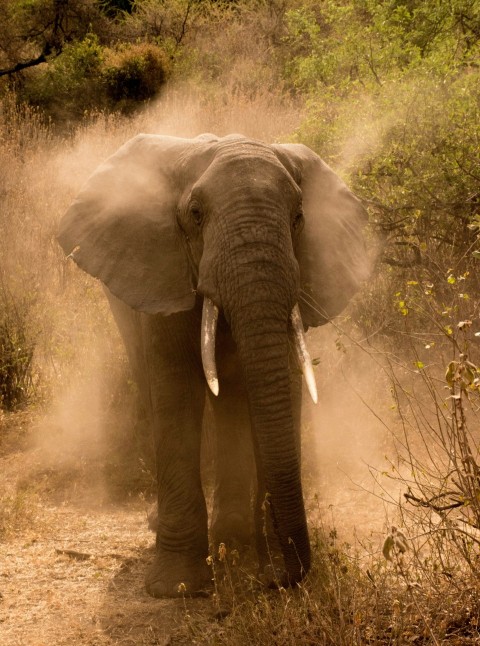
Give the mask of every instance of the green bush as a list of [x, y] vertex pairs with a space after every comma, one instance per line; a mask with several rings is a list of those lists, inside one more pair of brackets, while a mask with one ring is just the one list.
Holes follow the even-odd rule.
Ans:
[[286, 14], [287, 34], [284, 40], [286, 51], [285, 67], [287, 76], [294, 87], [322, 91], [324, 87], [334, 87], [339, 91], [349, 90], [355, 85], [372, 90], [389, 80], [402, 78], [407, 72], [422, 67], [437, 72], [446, 72], [476, 63], [479, 53], [480, 27], [480, 6], [471, 0], [452, 0], [440, 3], [436, 0], [385, 1], [355, 0], [340, 3], [333, 0], [327, 0], [320, 4], [308, 1], [288, 9]]
[[105, 85], [106, 101], [109, 108], [113, 110], [130, 111], [139, 103], [154, 98], [167, 79], [168, 71], [168, 62], [163, 52], [158, 46], [151, 44], [137, 44], [122, 47], [115, 49], [107, 50], [101, 76]]
[[103, 59], [103, 52], [96, 36], [89, 34], [84, 39], [65, 46], [61, 55], [55, 58], [45, 65], [40, 66], [29, 71], [23, 86], [20, 90], [20, 99], [25, 101], [31, 105], [37, 106], [55, 121], [60, 122], [70, 119], [79, 119], [86, 112], [97, 108], [97, 103], [102, 94], [102, 78], [101, 74]]
[[105, 110], [126, 112], [131, 111], [156, 95], [165, 82], [168, 74], [167, 58], [160, 47], [152, 44], [144, 44], [122, 45], [111, 49], [102, 47], [95, 35], [89, 34], [83, 40], [67, 45], [61, 54], [46, 65], [30, 70], [23, 86], [19, 91], [20, 99], [39, 108], [55, 122], [77, 121], [88, 113]]
[[[468, 276], [468, 292], [475, 295], [480, 291], [477, 260], [474, 255], [478, 231], [475, 226], [479, 214], [478, 182], [480, 171], [478, 148], [480, 137], [480, 73], [475, 60], [480, 50], [480, 13], [476, 4], [465, 0], [454, 0], [440, 5], [435, 2], [411, 2], [356, 0], [346, 3], [325, 2], [318, 6], [308, 2], [289, 10], [286, 15], [288, 34], [285, 41], [293, 55], [285, 61], [285, 78], [293, 88], [307, 96], [307, 115], [294, 138], [312, 146], [338, 170], [347, 176], [349, 183], [370, 208], [372, 225], [380, 235], [380, 264], [375, 272], [379, 279], [371, 284], [359, 308], [362, 320], [380, 328], [372, 312], [382, 311], [382, 325], [393, 321], [392, 334], [396, 334], [397, 303], [404, 301], [405, 284], [412, 281], [424, 286], [425, 310], [443, 311], [449, 298], [448, 276]], [[418, 326], [431, 325], [425, 316]]]

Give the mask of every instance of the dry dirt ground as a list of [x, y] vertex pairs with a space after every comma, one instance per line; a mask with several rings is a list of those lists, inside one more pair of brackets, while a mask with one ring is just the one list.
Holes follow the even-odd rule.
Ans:
[[[49, 461], [42, 448], [31, 446], [31, 421], [28, 416], [16, 415], [13, 422], [0, 418], [0, 646], [105, 646], [114, 644], [159, 645], [189, 644], [185, 622], [198, 613], [211, 619], [213, 626], [219, 617], [213, 599], [156, 600], [147, 595], [144, 588], [144, 573], [153, 556], [154, 538], [147, 525], [148, 503], [138, 495], [114, 504], [102, 481], [102, 460], [74, 461], [67, 464]], [[372, 517], [368, 509], [359, 513], [365, 497], [361, 491], [354, 491], [347, 481], [334, 505], [325, 503], [310, 508], [310, 516], [320, 515], [328, 522], [351, 517], [355, 509], [356, 527], [366, 524], [371, 527]], [[378, 529], [378, 545], [382, 544], [382, 530]], [[380, 505], [378, 522], [380, 528], [383, 509]]]
[[70, 645], [101, 646], [113, 644], [160, 645], [178, 643], [174, 635], [184, 621], [186, 613], [213, 612], [210, 599], [156, 600], [146, 594], [143, 580], [146, 567], [153, 555], [154, 536], [147, 528], [147, 503], [139, 499], [111, 505], [98, 496], [97, 502], [86, 504], [85, 491], [78, 491], [77, 471], [63, 469], [60, 477], [51, 467], [45, 468], [41, 451], [26, 448], [16, 432], [14, 437], [3, 435], [0, 445], [0, 646], [57, 646]]
[[2, 646], [42, 646], [70, 644], [104, 645], [109, 644], [166, 644], [185, 611], [182, 602], [154, 600], [146, 595], [143, 585], [143, 573], [151, 554], [152, 537], [147, 534], [144, 511], [128, 507], [120, 507], [91, 511], [66, 506], [62, 508], [42, 507], [42, 523], [49, 526], [48, 534], [31, 529], [0, 546], [1, 580], [0, 634]]

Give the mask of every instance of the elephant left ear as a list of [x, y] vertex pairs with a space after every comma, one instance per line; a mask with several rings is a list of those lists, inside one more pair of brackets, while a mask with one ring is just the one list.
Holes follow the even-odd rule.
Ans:
[[192, 278], [185, 251], [182, 246], [176, 223], [176, 210], [179, 197], [179, 180], [175, 181], [174, 168], [193, 149], [210, 145], [206, 142], [151, 135], [138, 135], [123, 146], [96, 170], [60, 222], [57, 238], [64, 251], [84, 270], [104, 283], [113, 294], [137, 311], [167, 315], [192, 308], [195, 302]]
[[362, 282], [368, 278], [370, 271], [370, 262], [367, 255], [363, 234], [363, 229], [367, 219], [366, 211], [360, 202], [326, 163], [306, 146], [298, 144], [273, 145], [275, 152], [302, 190], [304, 225], [295, 244], [295, 250], [300, 269], [301, 295], [299, 303], [303, 321], [306, 326], [320, 326], [342, 312], [351, 298], [358, 290]]

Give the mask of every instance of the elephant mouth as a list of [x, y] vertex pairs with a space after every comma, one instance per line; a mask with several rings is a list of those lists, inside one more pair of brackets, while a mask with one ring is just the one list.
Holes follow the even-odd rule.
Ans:
[[[216, 397], [219, 393], [219, 382], [217, 372], [215, 356], [215, 343], [219, 309], [210, 298], [204, 297], [202, 314], [201, 333], [201, 355], [203, 368], [207, 383], [210, 389]], [[294, 334], [296, 354], [305, 379], [310, 396], [316, 405], [318, 399], [316, 383], [311, 360], [306, 344], [303, 324], [298, 304], [295, 304], [290, 315], [290, 320]]]

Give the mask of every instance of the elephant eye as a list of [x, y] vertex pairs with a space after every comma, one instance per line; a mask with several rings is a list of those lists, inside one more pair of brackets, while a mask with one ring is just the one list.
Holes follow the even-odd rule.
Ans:
[[292, 223], [292, 227], [293, 231], [297, 232], [300, 231], [303, 226], [304, 221], [303, 214], [303, 210], [299, 209], [296, 213], [293, 219]]
[[202, 210], [200, 204], [196, 202], [192, 202], [190, 205], [189, 210], [192, 218], [197, 226], [201, 225], [203, 219], [203, 215]]

